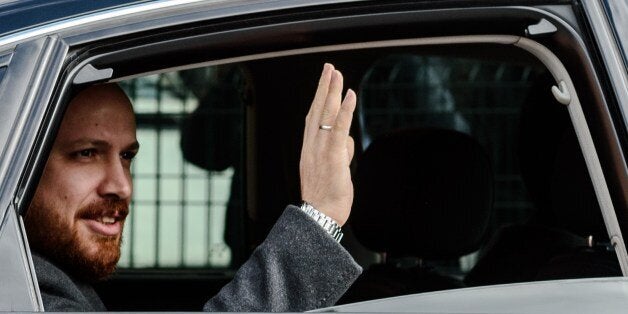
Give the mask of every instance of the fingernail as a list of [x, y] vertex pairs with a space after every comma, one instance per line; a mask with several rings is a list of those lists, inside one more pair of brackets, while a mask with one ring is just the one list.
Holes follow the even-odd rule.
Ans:
[[329, 63], [325, 63], [323, 69], [323, 73], [328, 70], [331, 69], [333, 69], [333, 65]]
[[333, 80], [337, 79], [337, 75], [336, 71], [337, 72], [336, 70], [332, 70], [331, 73], [331, 79]]

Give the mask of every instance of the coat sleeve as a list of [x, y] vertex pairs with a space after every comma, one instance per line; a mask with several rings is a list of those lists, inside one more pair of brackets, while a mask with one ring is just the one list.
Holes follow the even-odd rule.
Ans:
[[204, 305], [204, 311], [228, 311], [249, 312], [253, 311], [272, 312], [296, 312], [331, 306], [341, 297], [359, 275], [362, 270], [347, 251], [328, 234], [313, 220], [294, 206], [288, 206], [263, 243], [257, 247], [250, 258], [236, 273], [233, 280], [222, 288], [220, 292]]

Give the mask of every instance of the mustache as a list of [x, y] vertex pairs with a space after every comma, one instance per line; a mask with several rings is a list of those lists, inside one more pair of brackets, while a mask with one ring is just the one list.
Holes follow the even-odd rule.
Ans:
[[117, 220], [124, 220], [129, 213], [129, 207], [125, 200], [118, 200], [110, 199], [88, 205], [82, 208], [77, 212], [76, 216], [81, 219], [95, 219], [106, 216], [109, 217], [113, 217]]

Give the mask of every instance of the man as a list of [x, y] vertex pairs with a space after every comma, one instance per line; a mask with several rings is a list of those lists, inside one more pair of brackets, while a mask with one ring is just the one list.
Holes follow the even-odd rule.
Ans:
[[[101, 311], [106, 309], [90, 284], [111, 275], [119, 258], [122, 232], [132, 193], [130, 165], [139, 148], [135, 135], [136, 128], [132, 107], [126, 95], [114, 84], [91, 86], [73, 98], [68, 107], [34, 197], [26, 214], [25, 223], [45, 309], [49, 311]], [[348, 218], [353, 198], [349, 164], [353, 156], [353, 139], [348, 135], [356, 100], [355, 93], [350, 90], [342, 102], [342, 74], [326, 63], [306, 121], [300, 167], [302, 199], [306, 202], [302, 207], [288, 206], [265, 240], [236, 274], [232, 281], [205, 304], [204, 311], [300, 311], [333, 305], [360, 273], [361, 269], [338, 243], [338, 231]]]

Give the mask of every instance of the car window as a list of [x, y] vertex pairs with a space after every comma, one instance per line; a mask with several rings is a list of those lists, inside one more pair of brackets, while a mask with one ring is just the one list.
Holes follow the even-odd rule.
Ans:
[[1, 84], [3, 77], [4, 79], [4, 75], [6, 71], [7, 67], [0, 67], [0, 82]]
[[[175, 46], [155, 35], [127, 34], [122, 45], [114, 37], [79, 48], [76, 61], [87, 56], [96, 68], [109, 70], [132, 100], [137, 120], [137, 136], [142, 147], [131, 169], [135, 187], [131, 213], [127, 221], [118, 273], [95, 287], [109, 310], [197, 310], [232, 277], [235, 270], [262, 240], [287, 205], [300, 203], [299, 162], [304, 120], [323, 63], [331, 62], [344, 73], [345, 86], [358, 91], [358, 104], [351, 132], [357, 146], [351, 167], [356, 196], [343, 244], [365, 271], [339, 303], [346, 303], [416, 293], [498, 284], [572, 278], [622, 276], [614, 248], [610, 241], [567, 107], [557, 102], [550, 88], [557, 83], [541, 62], [515, 45], [553, 43], [558, 35], [519, 37], [504, 35], [483, 36], [487, 23], [472, 23], [473, 32], [460, 31], [457, 25], [434, 31], [435, 22], [416, 34], [405, 34], [391, 21], [391, 27], [354, 39], [346, 28], [334, 33], [332, 24], [319, 34], [307, 27], [317, 36], [290, 33], [285, 40], [273, 33], [228, 39], [223, 41], [199, 40], [214, 28], [178, 29], [164, 37], [177, 42]], [[531, 19], [509, 23], [505, 33], [521, 34]], [[589, 100], [598, 94], [586, 89], [596, 84], [578, 84], [578, 94]], [[589, 83], [596, 83], [585, 66], [577, 71]], [[571, 45], [559, 57], [569, 56]], [[406, 37], [400, 41], [376, 40]], [[252, 38], [250, 45], [240, 38]]]
[[[366, 68], [360, 81], [359, 98], [359, 114], [362, 155], [358, 157], [354, 180], [356, 192], [351, 224], [359, 242], [372, 250], [385, 253], [385, 263], [372, 263], [340, 302], [352, 302], [413, 292], [421, 292], [493, 284], [549, 279], [597, 276], [621, 276], [619, 264], [610, 244], [586, 167], [566, 109], [555, 100], [550, 91], [553, 79], [545, 67], [515, 51], [492, 54], [480, 47], [475, 47], [486, 53], [484, 57], [473, 48], [467, 48], [468, 56], [407, 51], [380, 55]], [[463, 138], [463, 134], [469, 136], [478, 150], [460, 151], [457, 137]], [[590, 263], [592, 272], [572, 268], [574, 263]], [[468, 159], [478, 159], [475, 153], [487, 156], [488, 166]], [[586, 239], [596, 239], [586, 254]], [[460, 152], [470, 154], [464, 158], [451, 156]], [[460, 164], [477, 168], [469, 173]], [[493, 179], [489, 185], [482, 178], [485, 174]], [[383, 240], [377, 232], [390, 233]], [[378, 209], [390, 211], [381, 216]], [[525, 244], [530, 239], [536, 239], [534, 244]], [[465, 191], [473, 191], [474, 195], [465, 195]], [[475, 230], [465, 229], [474, 224]], [[414, 227], [425, 231], [411, 231]]]
[[[171, 308], [198, 308], [206, 299], [206, 294], [193, 293], [190, 288], [203, 282], [205, 291], [216, 291], [229, 274], [207, 276], [207, 269], [235, 269], [263, 238], [287, 204], [300, 202], [298, 167], [303, 123], [322, 63], [331, 62], [344, 72], [346, 86], [357, 89], [359, 100], [352, 133], [357, 145], [352, 168], [356, 196], [343, 244], [366, 270], [341, 300], [340, 304], [405, 294], [495, 284], [569, 278], [621, 276], [615, 252], [610, 244], [593, 189], [566, 107], [555, 100], [550, 88], [554, 83], [549, 72], [540, 62], [518, 48], [487, 45], [430, 48], [414, 47], [362, 50], [357, 58], [353, 51], [287, 56], [163, 73], [119, 82], [133, 101], [141, 147], [132, 171], [135, 187], [131, 215], [126, 227], [120, 276], [128, 269], [160, 269], [162, 277], [150, 277], [155, 286], [148, 286], [145, 276], [115, 277], [100, 290], [109, 309], [124, 309], [124, 302], [152, 310], [159, 283], [173, 286], [194, 300]], [[113, 295], [139, 286], [145, 293], [127, 300]], [[194, 285], [177, 275], [177, 270], [196, 270]], [[574, 268], [580, 262], [591, 267]]]
[[132, 100], [137, 120], [137, 135], [141, 148], [132, 169], [135, 188], [130, 219], [127, 223], [119, 267], [126, 268], [227, 268], [232, 266], [233, 256], [241, 255], [243, 249], [240, 222], [234, 220], [234, 213], [243, 211], [242, 184], [242, 165], [244, 105], [241, 95], [242, 75], [238, 68], [225, 66], [205, 68], [149, 76], [126, 81], [120, 83]]

